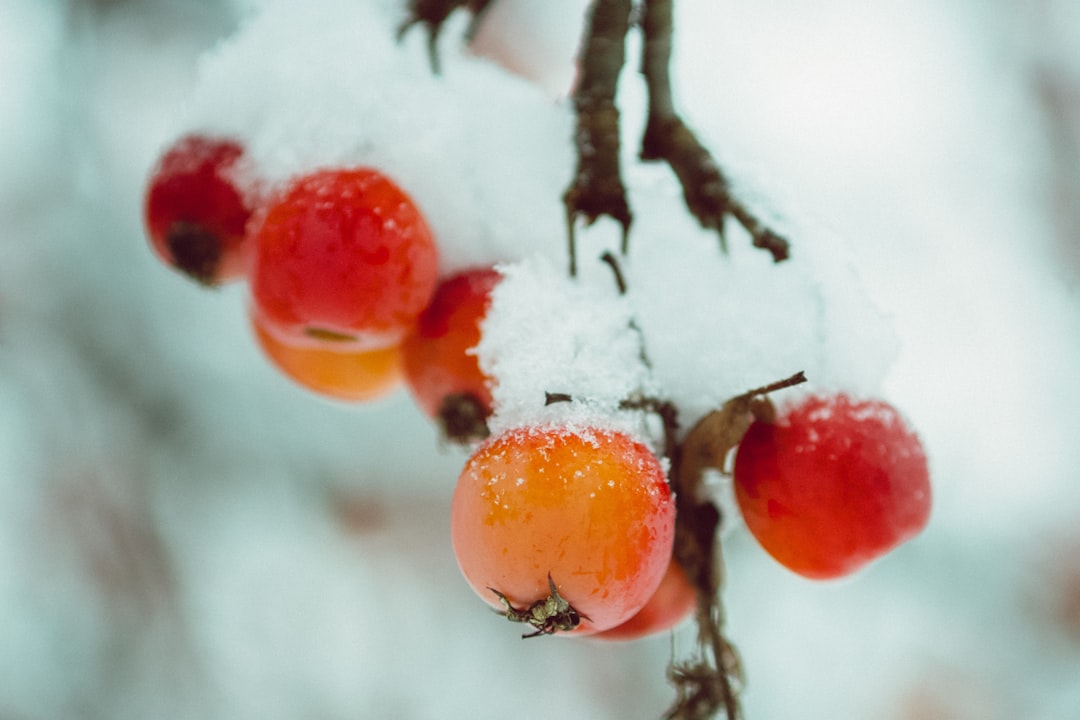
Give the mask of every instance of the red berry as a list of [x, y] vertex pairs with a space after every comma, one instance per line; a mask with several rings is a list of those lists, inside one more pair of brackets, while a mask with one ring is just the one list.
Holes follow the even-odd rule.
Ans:
[[738, 446], [734, 467], [736, 498], [749, 530], [766, 550], [783, 565], [806, 577], [822, 579], [847, 575], [914, 536], [926, 525], [932, 503], [927, 460], [920, 442], [895, 409], [879, 400], [854, 400], [841, 394], [829, 397], [811, 396], [782, 414], [775, 424], [755, 420]]
[[468, 418], [482, 422], [493, 410], [489, 380], [480, 369], [477, 356], [472, 351], [481, 340], [481, 324], [490, 305], [491, 292], [502, 277], [494, 268], [476, 268], [453, 275], [440, 283], [430, 304], [419, 317], [415, 326], [402, 345], [403, 362], [406, 380], [414, 398], [428, 416], [441, 418], [452, 437], [454, 427], [468, 434]]
[[256, 234], [257, 252], [251, 288], [259, 313], [275, 326], [297, 335], [337, 336], [370, 348], [398, 344], [432, 296], [437, 278], [437, 251], [426, 221], [408, 195], [382, 173], [366, 168], [319, 170], [295, 179], [268, 209]]
[[152, 247], [165, 262], [205, 285], [213, 285], [245, 276], [250, 266], [253, 245], [247, 240], [246, 228], [251, 212], [234, 176], [235, 167], [244, 150], [235, 140], [188, 134], [176, 141], [161, 158], [151, 175], [145, 200], [144, 220]]
[[595, 639], [621, 641], [637, 639], [669, 630], [688, 618], [694, 608], [696, 601], [696, 592], [682, 568], [676, 560], [672, 558], [660, 585], [645, 605], [629, 619], [613, 628], [596, 634]]
[[542, 606], [554, 596], [552, 585], [575, 614], [533, 616], [529, 622], [540, 632], [570, 632], [588, 634], [616, 627], [641, 609], [657, 589], [670, 561], [674, 536], [675, 507], [662, 467], [648, 448], [623, 433], [608, 430], [543, 427], [514, 429], [485, 441], [468, 461], [457, 483], [452, 502], [451, 532], [454, 551], [463, 574], [479, 596], [495, 608], [508, 612]]

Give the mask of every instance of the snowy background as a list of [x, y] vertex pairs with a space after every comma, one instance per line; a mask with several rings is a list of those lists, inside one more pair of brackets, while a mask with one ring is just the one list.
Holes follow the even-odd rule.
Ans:
[[[452, 267], [514, 251], [516, 245], [561, 251], [561, 192], [572, 170], [570, 147], [545, 143], [570, 125], [557, 99], [569, 85], [582, 1], [501, 0], [474, 48], [527, 78], [460, 48], [461, 17], [444, 32], [445, 79], [430, 78], [419, 32], [396, 47], [377, 24], [353, 44], [348, 21], [394, 4], [388, 0], [320, 0], [257, 14], [258, 0], [0, 0], [0, 719], [109, 718], [654, 718], [668, 705], [669, 636], [620, 646], [564, 640], [520, 642], [518, 628], [495, 620], [461, 580], [448, 543], [448, 501], [464, 454], [444, 446], [404, 392], [372, 407], [338, 406], [295, 389], [261, 358], [245, 321], [243, 286], [206, 293], [158, 264], [143, 239], [139, 206], [147, 173], [164, 144], [194, 124], [244, 132], [270, 175], [337, 158], [378, 159], [396, 172], [433, 216]], [[826, 584], [805, 581], [779, 568], [736, 527], [726, 540], [728, 630], [744, 657], [748, 719], [1067, 720], [1080, 716], [1080, 235], [1080, 55], [1070, 44], [1080, 30], [1077, 3], [956, 0], [681, 0], [677, 17], [676, 100], [711, 148], [794, 222], [793, 246], [815, 270], [795, 270], [790, 292], [816, 292], [829, 319], [812, 359], [821, 370], [872, 387], [907, 414], [928, 447], [936, 496], [925, 534], [852, 579]], [[649, 278], [690, 286], [713, 242], [696, 235], [662, 171], [629, 168], [637, 219], [629, 272], [647, 298]], [[806, 344], [775, 322], [733, 358], [723, 338], [695, 338], [698, 369], [790, 361]], [[731, 259], [745, 283], [771, 270], [735, 237]], [[623, 99], [631, 135], [642, 92], [633, 72], [623, 77]], [[333, 54], [343, 41], [372, 62], [360, 71]], [[376, 93], [343, 92], [354, 72], [378, 83]], [[778, 315], [777, 298], [745, 311]], [[679, 254], [656, 251], [665, 229]], [[685, 629], [673, 639], [677, 653], [690, 647]], [[603, 224], [586, 241], [605, 243]]]

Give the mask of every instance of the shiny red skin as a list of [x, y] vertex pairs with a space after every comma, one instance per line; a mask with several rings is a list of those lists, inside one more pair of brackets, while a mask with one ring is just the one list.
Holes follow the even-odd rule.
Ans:
[[259, 310], [275, 326], [297, 335], [334, 334], [355, 340], [358, 345], [376, 348], [398, 343], [430, 301], [438, 278], [438, 255], [432, 233], [419, 209], [405, 192], [381, 172], [369, 168], [322, 169], [295, 179], [268, 209], [256, 233], [256, 260], [251, 282], [253, 299]]
[[931, 492], [927, 459], [919, 439], [895, 409], [880, 400], [855, 400], [840, 394], [826, 397], [811, 396], [781, 414], [776, 424], [754, 421], [737, 448], [734, 467], [736, 498], [748, 528], [765, 550], [786, 567], [808, 578], [825, 579], [848, 575], [919, 533], [928, 522], [931, 506]]
[[642, 638], [671, 630], [689, 617], [696, 605], [696, 592], [679, 563], [673, 558], [670, 562], [660, 585], [644, 607], [626, 621], [615, 627], [591, 636], [597, 640], [628, 641]]
[[249, 271], [252, 258], [252, 243], [248, 241], [246, 230], [251, 211], [232, 171], [245, 152], [240, 143], [232, 139], [190, 134], [180, 138], [165, 152], [151, 174], [144, 203], [144, 222], [152, 248], [164, 262], [200, 282], [211, 285], [241, 278]]
[[491, 292], [501, 279], [501, 274], [493, 268], [485, 267], [463, 271], [447, 278], [440, 283], [430, 304], [419, 317], [413, 330], [401, 346], [406, 380], [414, 398], [427, 415], [434, 417], [438, 415], [444, 400], [451, 395], [470, 394], [477, 400], [486, 414], [491, 414], [492, 400], [488, 377], [480, 369], [477, 356], [471, 352], [481, 340], [481, 324], [490, 306]]

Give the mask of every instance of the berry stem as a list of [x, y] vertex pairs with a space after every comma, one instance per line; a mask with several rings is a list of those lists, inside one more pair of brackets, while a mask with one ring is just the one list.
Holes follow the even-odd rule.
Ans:
[[569, 394], [561, 392], [555, 392], [545, 391], [545, 406], [551, 406], [549, 405], [565, 402], [573, 402], [573, 397]]
[[669, 458], [673, 458], [679, 451], [677, 436], [678, 432], [678, 412], [676, 407], [672, 402], [653, 397], [636, 395], [621, 402], [619, 408], [624, 409], [642, 410], [654, 413], [661, 419], [664, 433], [664, 455]]
[[737, 397], [736, 399], [744, 398], [750, 399], [756, 396], [766, 395], [773, 392], [800, 384], [807, 381], [804, 371], [800, 371], [787, 378], [783, 379], [749, 391]]
[[618, 291], [620, 295], [625, 295], [628, 287], [627, 285], [619, 263], [616, 257], [609, 251], [605, 251], [601, 256], [601, 260], [607, 264], [611, 268]]
[[664, 716], [666, 720], [703, 720], [714, 717], [722, 707], [728, 720], [737, 720], [742, 716], [736, 689], [742, 684], [741, 668], [736, 651], [723, 634], [724, 613], [719, 594], [723, 579], [722, 558], [717, 536], [721, 516], [717, 507], [709, 500], [698, 500], [685, 486], [685, 474], [679, 468], [676, 455], [672, 460], [672, 476], [675, 481], [677, 519], [674, 552], [674, 558], [683, 568], [695, 589], [696, 601], [695, 619], [698, 629], [698, 646], [696, 656], [691, 660], [669, 666], [669, 677], [676, 690], [676, 700]]
[[669, 675], [677, 693], [676, 701], [665, 717], [669, 720], [692, 720], [711, 718], [722, 708], [729, 720], [742, 717], [736, 690], [741, 684], [741, 669], [736, 651], [723, 634], [724, 615], [719, 595], [723, 580], [722, 555], [717, 536], [721, 518], [719, 509], [707, 496], [702, 481], [706, 468], [722, 470], [727, 453], [739, 443], [752, 421], [755, 402], [765, 394], [806, 382], [805, 374], [800, 371], [787, 378], [750, 390], [725, 402], [721, 409], [707, 414], [691, 429], [681, 443], [669, 448], [670, 474], [677, 505], [676, 539], [673, 554], [694, 586], [697, 595], [698, 655], [693, 661], [671, 665]]
[[703, 416], [689, 432], [683, 442], [682, 471], [687, 475], [686, 480], [688, 487], [698, 484], [698, 479], [708, 467], [723, 472], [726, 456], [740, 441], [757, 414], [770, 414], [769, 401], [762, 398], [767, 394], [805, 382], [805, 373], [801, 371], [787, 378], [753, 389], [728, 400], [722, 407]]

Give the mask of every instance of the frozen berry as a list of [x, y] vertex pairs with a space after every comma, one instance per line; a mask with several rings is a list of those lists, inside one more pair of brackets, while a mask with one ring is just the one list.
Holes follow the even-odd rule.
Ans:
[[252, 250], [246, 231], [251, 211], [236, 177], [237, 164], [244, 152], [242, 146], [232, 139], [192, 134], [181, 137], [163, 155], [151, 175], [145, 199], [144, 220], [152, 247], [164, 262], [204, 285], [214, 285], [243, 277], [250, 269]]
[[296, 178], [267, 210], [256, 234], [256, 260], [251, 282], [253, 298], [260, 314], [277, 327], [297, 336], [322, 336], [354, 341], [360, 347], [377, 348], [399, 343], [431, 299], [437, 279], [438, 256], [432, 234], [422, 214], [407, 194], [381, 172], [369, 168], [323, 169]]
[[839, 394], [827, 397], [812, 396], [780, 414], [776, 422], [754, 421], [740, 442], [735, 456], [734, 479], [737, 501], [750, 532], [775, 559], [796, 573], [812, 578], [831, 578], [849, 574], [919, 533], [928, 521], [932, 501], [927, 461], [921, 443], [894, 408], [880, 400], [857, 400]]

